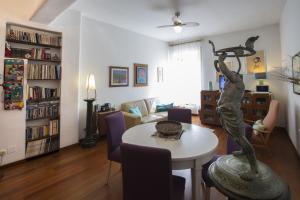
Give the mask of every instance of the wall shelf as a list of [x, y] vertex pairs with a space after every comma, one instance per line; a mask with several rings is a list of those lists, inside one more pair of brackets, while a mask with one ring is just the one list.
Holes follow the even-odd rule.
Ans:
[[45, 47], [52, 48], [61, 49], [61, 46], [52, 45], [48, 44], [42, 44], [30, 42], [20, 40], [6, 39], [7, 42], [22, 44], [30, 45], [35, 46]]

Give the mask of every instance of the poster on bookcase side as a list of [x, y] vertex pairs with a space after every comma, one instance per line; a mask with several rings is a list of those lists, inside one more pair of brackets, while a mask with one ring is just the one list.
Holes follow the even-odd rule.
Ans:
[[24, 60], [20, 59], [5, 59], [4, 62], [4, 80], [3, 84], [4, 92], [4, 109], [7, 110], [22, 110], [24, 106], [23, 95], [24, 70]]

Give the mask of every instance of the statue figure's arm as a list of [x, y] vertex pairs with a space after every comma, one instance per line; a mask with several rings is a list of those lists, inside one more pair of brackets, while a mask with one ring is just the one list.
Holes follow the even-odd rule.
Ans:
[[222, 54], [224, 55], [220, 55], [219, 58], [219, 68], [220, 70], [226, 78], [230, 80], [230, 82], [237, 82], [237, 79], [234, 73], [235, 72], [230, 71], [224, 62], [224, 61], [226, 58], [226, 54]]

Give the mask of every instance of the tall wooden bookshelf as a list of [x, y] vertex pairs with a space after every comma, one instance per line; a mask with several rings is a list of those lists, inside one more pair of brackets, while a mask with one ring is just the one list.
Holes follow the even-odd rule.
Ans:
[[61, 77], [61, 63], [62, 33], [22, 25], [13, 23], [6, 23], [6, 47], [8, 43], [10, 48], [5, 48], [5, 57], [10, 58], [18, 58], [27, 59], [27, 65], [25, 68], [25, 78], [27, 79], [27, 83], [25, 92], [26, 100], [26, 130], [24, 130], [26, 147], [25, 152], [26, 158], [30, 158], [58, 151], [60, 147], [60, 99]]

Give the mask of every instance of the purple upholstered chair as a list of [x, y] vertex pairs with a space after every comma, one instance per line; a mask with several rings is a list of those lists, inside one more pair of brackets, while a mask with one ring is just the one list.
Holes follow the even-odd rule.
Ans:
[[171, 157], [171, 153], [169, 150], [156, 148], [146, 147], [123, 143], [121, 144], [122, 160], [123, 188], [123, 200], [183, 200], [184, 196], [185, 183], [185, 179], [181, 177], [172, 175]]
[[[204, 190], [205, 192], [205, 199], [208, 200], [210, 199], [210, 187], [213, 187], [214, 185], [213, 183], [208, 176], [208, 169], [211, 164], [218, 159], [221, 155], [218, 155], [214, 156], [212, 160], [211, 160], [203, 166], [202, 171], [202, 176], [205, 186]], [[228, 135], [227, 144], [227, 154], [231, 154], [235, 151], [237, 151], [241, 150], [241, 148], [233, 139], [230, 135]], [[251, 126], [245, 123], [245, 135], [248, 140], [248, 141], [252, 142], [251, 141], [253, 130]]]
[[112, 161], [116, 162], [121, 163], [121, 156], [120, 145], [122, 141], [122, 135], [125, 131], [126, 128], [124, 116], [122, 112], [116, 112], [105, 117], [105, 120], [107, 124], [108, 129], [107, 140], [107, 155], [109, 162], [109, 168], [107, 176], [106, 184], [108, 184], [110, 176], [111, 170]]
[[180, 122], [187, 123], [191, 124], [192, 119], [191, 121], [192, 116], [191, 111], [190, 109], [182, 108], [173, 108], [168, 110], [168, 120], [178, 121]]

